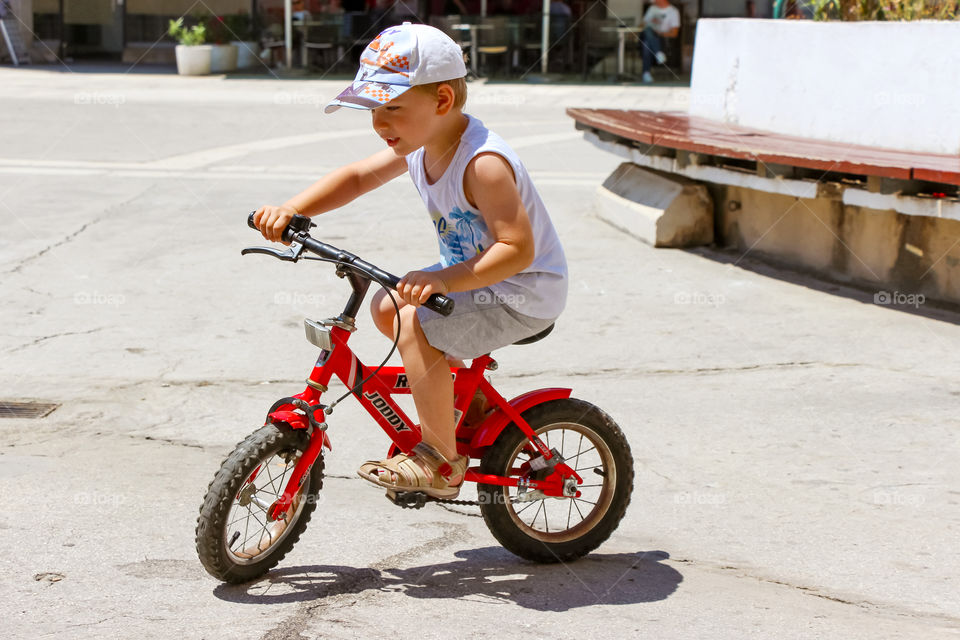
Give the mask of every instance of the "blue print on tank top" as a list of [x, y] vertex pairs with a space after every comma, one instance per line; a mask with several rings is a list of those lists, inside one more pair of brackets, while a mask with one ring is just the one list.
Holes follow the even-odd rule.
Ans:
[[458, 207], [454, 207], [447, 217], [437, 211], [432, 211], [431, 214], [438, 237], [441, 254], [445, 266], [462, 262], [482, 252], [486, 247], [486, 238], [488, 230], [484, 220], [479, 214], [468, 210], [464, 211]]

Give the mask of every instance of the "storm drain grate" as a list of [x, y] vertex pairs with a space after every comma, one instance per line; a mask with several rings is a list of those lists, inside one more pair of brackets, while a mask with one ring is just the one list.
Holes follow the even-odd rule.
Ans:
[[5, 418], [23, 418], [32, 419], [45, 417], [60, 406], [59, 404], [42, 402], [29, 402], [0, 400], [0, 419]]

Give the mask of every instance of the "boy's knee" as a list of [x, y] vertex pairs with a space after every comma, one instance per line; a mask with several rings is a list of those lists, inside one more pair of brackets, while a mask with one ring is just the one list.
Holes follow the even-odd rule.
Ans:
[[[384, 290], [379, 290], [373, 297], [371, 301], [371, 314], [375, 325], [383, 334], [392, 339], [396, 337], [396, 329], [397, 309]], [[414, 336], [419, 328], [419, 320], [416, 313], [416, 307], [409, 305], [398, 299], [401, 324], [401, 341]]]
[[375, 293], [371, 301], [370, 307], [371, 313], [375, 326], [383, 333], [388, 336], [392, 336], [394, 332], [394, 324], [395, 310], [391, 302], [385, 292], [381, 290]]

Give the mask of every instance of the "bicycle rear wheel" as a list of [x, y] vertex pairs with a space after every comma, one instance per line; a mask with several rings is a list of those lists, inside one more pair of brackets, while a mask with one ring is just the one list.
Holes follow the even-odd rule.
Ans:
[[316, 507], [323, 480], [324, 461], [322, 452], [306, 474], [284, 518], [274, 521], [267, 519], [268, 510], [280, 497], [294, 468], [310, 441], [305, 431], [269, 424], [259, 429], [242, 441], [224, 462], [211, 483], [200, 509], [196, 530], [196, 547], [200, 561], [212, 576], [229, 583], [240, 583], [259, 577], [277, 565], [298, 540]]
[[[525, 559], [545, 563], [576, 559], [599, 547], [618, 526], [630, 501], [633, 481], [633, 461], [629, 446], [621, 430], [606, 413], [589, 403], [574, 399], [562, 399], [541, 404], [525, 411], [523, 417], [548, 447], [557, 449], [567, 464], [584, 479], [578, 488], [582, 495], [577, 498], [552, 498], [522, 488], [483, 484], [478, 485], [481, 512], [490, 531], [506, 549]], [[516, 477], [522, 464], [540, 455], [516, 425], [510, 425], [500, 435], [481, 460], [481, 473]]]

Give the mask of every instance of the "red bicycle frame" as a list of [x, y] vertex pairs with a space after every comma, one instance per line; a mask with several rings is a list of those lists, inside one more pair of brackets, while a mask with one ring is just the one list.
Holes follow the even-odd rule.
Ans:
[[[270, 509], [270, 519], [278, 519], [286, 512], [307, 471], [317, 458], [323, 446], [332, 446], [322, 419], [312, 421], [321, 427], [311, 429], [311, 420], [306, 411], [320, 411], [320, 400], [334, 374], [342, 381], [393, 442], [390, 455], [400, 452], [409, 453], [421, 440], [420, 429], [391, 398], [395, 394], [409, 394], [411, 391], [403, 367], [382, 367], [373, 375], [347, 345], [353, 329], [338, 318], [319, 323], [329, 334], [330, 349], [323, 349], [309, 377], [304, 391], [274, 405], [267, 417], [268, 422], [286, 424], [295, 429], [307, 429], [312, 440], [295, 467], [281, 497]], [[531, 453], [538, 452], [545, 462], [555, 455], [536, 435], [520, 414], [526, 409], [551, 400], [569, 398], [572, 389], [550, 388], [528, 392], [508, 401], [493, 388], [483, 375], [486, 370], [496, 368], [496, 363], [488, 354], [474, 359], [469, 367], [453, 368], [457, 449], [459, 454], [479, 459], [507, 425], [512, 423], [518, 426], [530, 441]], [[465, 481], [538, 490], [546, 496], [564, 497], [565, 480], [573, 478], [579, 485], [584, 480], [564, 462], [556, 463], [547, 478], [537, 480], [525, 477], [531, 472], [530, 462], [526, 462], [519, 468], [512, 469], [510, 477], [479, 473], [479, 467], [471, 467], [465, 474]], [[480, 424], [466, 425], [464, 418], [478, 388], [485, 395], [492, 411]]]

